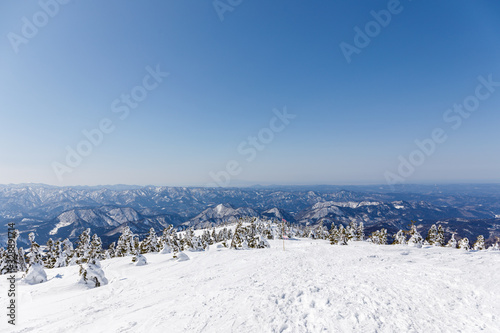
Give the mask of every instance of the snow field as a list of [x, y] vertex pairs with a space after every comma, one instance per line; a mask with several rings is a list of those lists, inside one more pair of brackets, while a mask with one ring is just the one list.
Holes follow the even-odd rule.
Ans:
[[[271, 249], [239, 250], [218, 249], [215, 244], [206, 252], [185, 252], [191, 260], [180, 262], [172, 260], [172, 254], [146, 254], [148, 265], [137, 267], [131, 261], [131, 257], [109, 259], [100, 262], [110, 284], [92, 290], [78, 283], [78, 266], [46, 270], [48, 281], [37, 285], [29, 285], [18, 281], [18, 324], [13, 330], [4, 318], [0, 324], [1, 332], [286, 332], [500, 332], [500, 251], [467, 252], [455, 249], [424, 246], [420, 249], [401, 245], [375, 245], [365, 242], [353, 242], [348, 246], [333, 246], [322, 240], [299, 239], [285, 241], [285, 252], [281, 240], [270, 241]], [[7, 280], [2, 278], [0, 282], [0, 298], [2, 304], [6, 304]]]

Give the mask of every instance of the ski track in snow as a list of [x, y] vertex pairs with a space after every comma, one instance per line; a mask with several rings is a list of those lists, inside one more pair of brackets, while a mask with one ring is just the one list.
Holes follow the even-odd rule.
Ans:
[[[183, 262], [172, 261], [171, 255], [146, 254], [148, 265], [137, 267], [130, 263], [131, 257], [108, 260], [100, 262], [110, 284], [93, 290], [77, 284], [78, 266], [47, 270], [48, 282], [34, 286], [18, 282], [18, 325], [13, 329], [7, 326], [5, 315], [0, 326], [1, 332], [267, 332], [500, 332], [500, 251], [467, 252], [455, 249], [425, 247], [421, 249], [404, 246], [379, 246], [357, 241], [347, 246], [333, 246], [324, 241], [303, 239], [286, 241], [286, 251], [282, 251], [282, 241], [271, 241], [271, 249], [239, 251], [212, 248], [206, 252], [187, 252], [191, 260]], [[7, 284], [3, 277], [0, 282], [0, 290], [6, 291]], [[6, 292], [2, 292], [0, 297], [2, 304], [6, 304]]]

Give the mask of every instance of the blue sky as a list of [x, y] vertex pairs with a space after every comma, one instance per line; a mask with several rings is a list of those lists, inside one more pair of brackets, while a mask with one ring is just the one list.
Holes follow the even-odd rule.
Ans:
[[[219, 15], [211, 1], [188, 0], [152, 1], [71, 1], [66, 4], [48, 1], [5, 1], [0, 4], [0, 155], [0, 183], [39, 182], [58, 185], [135, 184], [171, 185], [310, 184], [383, 184], [396, 176], [398, 182], [498, 182], [500, 166], [500, 87], [482, 88], [488, 95], [455, 130], [443, 117], [449, 109], [475, 94], [479, 76], [500, 83], [500, 3], [493, 1], [370, 1], [244, 1]], [[168, 73], [123, 120], [112, 108], [112, 103], [124, 94], [141, 91], [144, 77], [157, 68]], [[356, 26], [366, 33], [366, 25], [375, 20], [371, 12], [387, 11], [392, 5], [396, 9], [387, 25], [371, 32], [370, 43], [351, 55], [349, 64], [340, 47], [342, 42], [355, 46]], [[114, 129], [73, 166], [67, 164], [68, 147], [74, 150], [87, 139], [81, 132], [98, 128], [102, 119], [109, 119]], [[435, 128], [441, 128], [448, 140], [436, 144], [433, 152], [414, 165], [411, 174], [401, 173], [401, 158], [423, 157], [414, 141], [428, 139]], [[269, 124], [284, 108], [295, 117], [269, 137]], [[251, 155], [249, 137], [260, 137], [267, 139]], [[33, 24], [38, 31], [30, 31], [26, 24]], [[218, 2], [230, 6], [226, 0]]]

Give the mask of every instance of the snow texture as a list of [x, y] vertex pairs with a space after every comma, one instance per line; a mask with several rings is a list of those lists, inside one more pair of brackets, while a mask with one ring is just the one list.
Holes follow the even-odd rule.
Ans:
[[[285, 241], [285, 252], [282, 240], [269, 240], [271, 248], [242, 251], [236, 251], [211, 245], [210, 251], [190, 253], [191, 260], [182, 262], [171, 260], [171, 256], [154, 253], [146, 254], [149, 265], [138, 267], [130, 264], [130, 257], [109, 259], [101, 262], [102, 268], [109, 280], [107, 285], [91, 289], [75, 283], [78, 276], [78, 265], [46, 270], [49, 279], [46, 283], [34, 285], [18, 284], [18, 324], [12, 328], [4, 319], [0, 323], [0, 332], [187, 332], [480, 332], [500, 332], [500, 251], [462, 251], [446, 247], [424, 246], [420, 248], [403, 245], [376, 245], [365, 242], [352, 242], [347, 246], [337, 246], [323, 240], [296, 239]], [[0, 290], [8, 290], [8, 279], [0, 279]], [[6, 293], [1, 293], [0, 298], [4, 303]]]

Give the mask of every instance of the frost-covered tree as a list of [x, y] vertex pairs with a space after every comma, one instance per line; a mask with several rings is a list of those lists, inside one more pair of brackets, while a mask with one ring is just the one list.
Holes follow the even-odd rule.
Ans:
[[387, 230], [383, 228], [380, 230], [376, 231], [372, 233], [369, 239], [372, 243], [380, 245], [384, 245], [387, 244]]
[[198, 250], [197, 247], [198, 244], [195, 244], [196, 240], [195, 239], [195, 234], [193, 229], [192, 228], [188, 228], [184, 234], [181, 241], [183, 245], [183, 249], [187, 250], [191, 250], [195, 251]]
[[26, 260], [26, 255], [24, 250], [21, 246], [18, 250], [18, 254], [16, 259], [17, 269], [18, 272], [26, 272], [28, 269], [28, 264]]
[[406, 240], [406, 235], [404, 231], [403, 230], [399, 230], [393, 237], [394, 239], [393, 243], [394, 245], [401, 244], [399, 245], [404, 245], [407, 243]]
[[145, 253], [157, 252], [160, 250], [159, 247], [158, 237], [154, 228], [150, 228], [148, 236], [141, 242], [140, 249], [140, 253], [144, 254]]
[[485, 241], [484, 236], [480, 235], [477, 238], [477, 239], [473, 246], [473, 249], [477, 251], [481, 250], [485, 250], [486, 249], [485, 245]]
[[134, 253], [134, 243], [133, 238], [134, 236], [132, 232], [128, 226], [124, 226], [122, 233], [117, 242], [116, 249], [116, 256], [119, 257], [123, 257], [128, 256]]
[[461, 249], [468, 251], [470, 250], [469, 239], [467, 237], [463, 237], [458, 243], [458, 248]]
[[498, 237], [495, 238], [497, 239], [496, 243], [491, 245], [488, 249], [488, 250], [495, 251], [500, 251], [500, 238]]
[[90, 239], [91, 241], [90, 232], [90, 228], [86, 228], [80, 235], [78, 239], [78, 244], [75, 250], [76, 262], [78, 264], [86, 263], [88, 261], [90, 254]]
[[243, 227], [243, 222], [241, 218], [238, 222], [237, 226], [236, 226], [234, 234], [231, 240], [230, 248], [233, 249], [237, 249], [244, 248], [242, 249], [248, 248], [248, 245], [244, 236], [245, 231]]
[[30, 266], [34, 264], [38, 264], [43, 266], [42, 254], [41, 251], [40, 246], [35, 240], [35, 235], [32, 231], [29, 235], [30, 247], [30, 251], [27, 256], [28, 258], [28, 265]]
[[100, 238], [96, 233], [92, 237], [90, 244], [90, 257], [93, 258], [100, 260], [105, 259], [105, 255], [103, 250], [102, 247], [102, 242]]
[[439, 246], [444, 246], [445, 243], [444, 238], [444, 230], [441, 224], [440, 226], [439, 224], [436, 238], [435, 243], [434, 245]]
[[101, 267], [100, 263], [98, 259], [93, 259], [91, 258], [85, 263], [80, 264], [79, 275], [80, 275], [80, 279], [79, 283], [85, 284], [91, 287], [99, 287], [108, 283], [108, 281]]
[[147, 265], [147, 260], [145, 256], [139, 253], [138, 253], [132, 258], [132, 262], [135, 263], [136, 266], [142, 266]]
[[420, 247], [422, 247], [423, 241], [424, 241], [422, 237], [418, 231], [416, 226], [412, 220], [412, 224], [409, 233], [410, 235], [410, 239], [409, 239], [407, 244], [411, 246]]
[[108, 248], [105, 253], [105, 255], [106, 259], [110, 259], [115, 257], [116, 255], [116, 244], [117, 243], [113, 242], [108, 246]]
[[364, 226], [363, 222], [360, 222], [356, 229], [356, 239], [359, 241], [364, 241], [365, 237]]
[[452, 248], [457, 248], [457, 242], [455, 238], [455, 234], [453, 233], [451, 237], [446, 246]]
[[337, 227], [334, 223], [332, 223], [329, 232], [329, 236], [330, 244], [335, 245], [337, 245], [339, 242], [339, 231]]
[[437, 231], [437, 227], [434, 223], [429, 230], [426, 239], [429, 245], [435, 245], [437, 239], [438, 229]]
[[33, 232], [29, 234], [29, 239], [31, 244], [30, 247], [30, 253], [28, 254], [29, 262], [29, 267], [25, 277], [24, 276], [24, 281], [29, 284], [36, 284], [48, 281], [47, 280], [47, 276], [43, 267], [42, 255], [40, 250], [40, 246], [35, 242], [35, 235]]
[[351, 238], [351, 234], [342, 224], [339, 226], [338, 235], [338, 244], [341, 245], [348, 245], [348, 242]]
[[[74, 250], [73, 243], [67, 238], [63, 240], [62, 245], [62, 251], [60, 257], [58, 261], [61, 262], [61, 265], [60, 267], [76, 265], [77, 258], [76, 254]], [[62, 264], [63, 262], [64, 264], [63, 266]]]
[[45, 253], [45, 257], [43, 258], [45, 267], [48, 268], [54, 268], [55, 264], [57, 260], [57, 255], [55, 247], [55, 242], [51, 239], [53, 238], [49, 238], [46, 245]]

